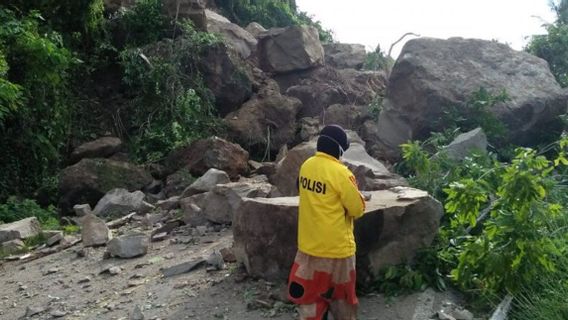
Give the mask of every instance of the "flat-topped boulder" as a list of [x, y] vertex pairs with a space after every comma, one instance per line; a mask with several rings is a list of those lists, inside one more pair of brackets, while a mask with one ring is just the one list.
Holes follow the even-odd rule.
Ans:
[[[440, 219], [443, 213], [443, 206], [425, 191], [403, 187], [398, 187], [388, 190], [372, 191], [370, 200], [366, 202], [366, 214], [355, 223], [355, 236], [357, 243], [357, 264], [360, 281], [366, 281], [372, 278], [386, 266], [398, 264], [412, 260], [418, 250], [431, 244], [438, 230]], [[285, 197], [281, 198], [260, 198], [252, 199], [244, 198], [236, 213], [233, 225], [235, 245], [235, 253], [239, 261], [244, 263], [248, 273], [253, 276], [268, 279], [283, 279], [287, 277], [297, 249], [297, 231], [298, 197]]]

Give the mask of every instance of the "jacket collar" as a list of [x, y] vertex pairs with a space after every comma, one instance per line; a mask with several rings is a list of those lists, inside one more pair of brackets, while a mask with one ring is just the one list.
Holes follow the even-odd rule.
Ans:
[[322, 152], [316, 151], [316, 156], [324, 158], [329, 159], [336, 162], [341, 163], [338, 159], [326, 153]]

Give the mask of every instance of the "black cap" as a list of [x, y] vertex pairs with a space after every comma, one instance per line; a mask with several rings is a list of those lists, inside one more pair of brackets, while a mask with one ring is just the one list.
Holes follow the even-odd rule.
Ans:
[[346, 133], [341, 126], [337, 125], [327, 125], [321, 130], [320, 135], [317, 142], [317, 151], [326, 153], [338, 159], [341, 155], [341, 147], [345, 151], [349, 148], [349, 144]]

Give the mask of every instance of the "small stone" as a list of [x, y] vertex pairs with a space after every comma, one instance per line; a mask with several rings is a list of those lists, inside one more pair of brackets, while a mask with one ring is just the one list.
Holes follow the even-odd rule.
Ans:
[[76, 251], [77, 256], [83, 258], [81, 257], [86, 257], [88, 254], [88, 252], [86, 248], [81, 248]]
[[27, 318], [36, 315], [45, 311], [45, 309], [44, 307], [34, 306], [28, 306], [26, 309], [25, 316], [23, 317]]
[[121, 273], [122, 271], [122, 269], [121, 268], [117, 266], [112, 266], [114, 267], [110, 267], [108, 270], [111, 275], [117, 275]]
[[206, 235], [207, 231], [207, 226], [197, 226], [196, 229], [198, 235], [201, 236], [202, 236]]
[[140, 280], [130, 280], [128, 283], [128, 287], [134, 287], [139, 286], [145, 284], [145, 280], [138, 279]]
[[50, 314], [52, 317], [57, 318], [63, 317], [68, 314], [67, 313], [66, 311], [60, 310], [59, 309], [57, 310], [51, 311]]
[[85, 215], [93, 213], [92, 212], [92, 210], [89, 204], [78, 204], [73, 207], [74, 213], [75, 211], [76, 216], [81, 217], [85, 216]]
[[223, 257], [219, 251], [215, 251], [211, 253], [211, 254], [207, 259], [206, 261], [208, 266], [213, 268], [215, 270], [221, 270], [225, 268]]
[[86, 283], [90, 282], [91, 281], [90, 277], [87, 276], [83, 278], [78, 281], [79, 284]]
[[45, 275], [49, 275], [59, 272], [59, 269], [57, 268], [51, 268], [47, 270], [48, 271], [43, 274]]
[[46, 242], [47, 246], [51, 246], [50, 247], [62, 241], [64, 237], [64, 236], [63, 232], [59, 232], [48, 238], [48, 239]]
[[168, 236], [168, 233], [166, 232], [161, 232], [163, 233], [159, 233], [152, 236], [152, 242], [157, 242], [165, 240]]
[[107, 250], [111, 256], [115, 257], [126, 258], [132, 258], [144, 255], [148, 252], [149, 245], [149, 241], [148, 236], [142, 233], [136, 233], [134, 234], [127, 235], [112, 239], [107, 246]]
[[170, 252], [171, 253], [167, 253], [164, 257], [165, 259], [170, 260], [174, 258], [175, 258], [175, 257], [174, 253]]
[[224, 248], [220, 250], [220, 252], [222, 256], [224, 261], [228, 263], [232, 263], [237, 261], [236, 257], [232, 249], [230, 248]]
[[131, 313], [130, 312], [129, 320], [144, 320], [145, 318], [145, 317], [141, 309], [138, 305], [136, 305]]

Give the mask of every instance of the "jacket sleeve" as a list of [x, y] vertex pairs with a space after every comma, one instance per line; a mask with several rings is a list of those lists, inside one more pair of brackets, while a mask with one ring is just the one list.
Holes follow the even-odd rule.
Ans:
[[346, 210], [348, 215], [357, 218], [361, 217], [364, 213], [365, 207], [365, 203], [364, 199], [358, 189], [357, 183], [355, 178], [351, 172], [347, 170], [347, 173], [343, 176], [340, 184], [341, 188], [340, 194], [341, 201], [343, 206]]

